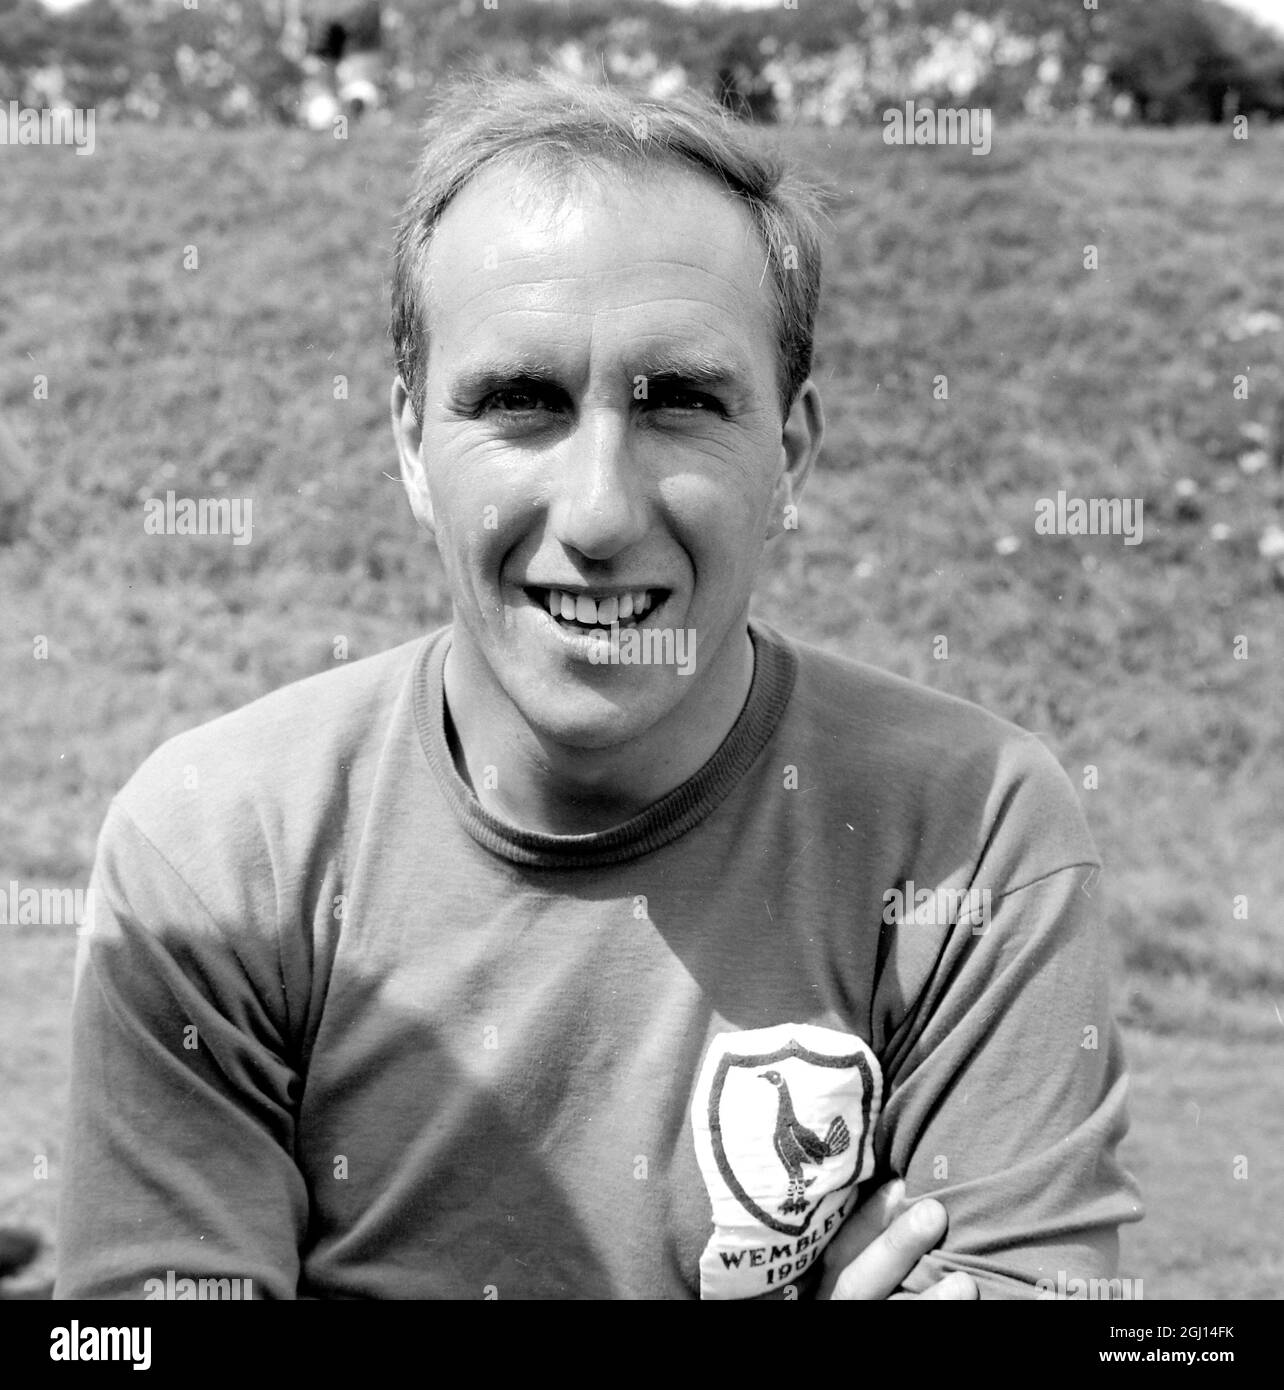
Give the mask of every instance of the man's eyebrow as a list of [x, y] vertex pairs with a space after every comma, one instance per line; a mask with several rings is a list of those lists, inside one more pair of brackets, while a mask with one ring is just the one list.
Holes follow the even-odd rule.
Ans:
[[522, 354], [511, 357], [482, 360], [464, 364], [451, 378], [449, 384], [451, 394], [457, 397], [471, 399], [485, 395], [495, 390], [523, 382], [557, 383], [558, 373], [534, 356]]
[[[642, 377], [653, 384], [681, 384], [748, 394], [751, 389], [751, 374], [735, 357], [723, 357], [697, 350], [679, 349], [660, 349], [644, 351], [630, 367], [631, 378]], [[523, 383], [564, 384], [559, 369], [535, 354], [517, 353], [507, 356], [475, 360], [462, 364], [449, 381], [450, 394], [459, 399], [475, 400], [494, 391]]]
[[645, 354], [637, 363], [637, 375], [643, 376], [650, 382], [671, 382], [737, 390], [748, 390], [751, 378], [749, 373], [735, 360], [695, 351], [669, 349]]

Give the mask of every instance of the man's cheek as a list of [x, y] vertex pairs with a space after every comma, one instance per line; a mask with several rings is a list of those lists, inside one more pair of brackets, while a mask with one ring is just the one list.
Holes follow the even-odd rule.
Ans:
[[465, 493], [461, 489], [444, 488], [436, 490], [433, 497], [438, 549], [452, 579], [463, 579], [465, 583], [471, 585], [487, 578], [487, 571], [496, 569], [500, 551], [502, 521], [506, 513], [512, 514], [497, 494], [482, 487]]

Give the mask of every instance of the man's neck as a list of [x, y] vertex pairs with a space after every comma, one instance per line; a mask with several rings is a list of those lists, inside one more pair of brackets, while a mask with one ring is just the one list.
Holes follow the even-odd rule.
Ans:
[[604, 749], [576, 748], [538, 738], [505, 696], [494, 708], [476, 698], [476, 687], [452, 661], [454, 647], [447, 655], [444, 672], [446, 732], [456, 769], [471, 786], [483, 808], [517, 828], [555, 835], [598, 833], [629, 820], [692, 777], [714, 754], [734, 725], [748, 697], [754, 675], [754, 646], [745, 626], [737, 641], [728, 638], [727, 669], [721, 680], [712, 682], [693, 705], [690, 697], [636, 739]]

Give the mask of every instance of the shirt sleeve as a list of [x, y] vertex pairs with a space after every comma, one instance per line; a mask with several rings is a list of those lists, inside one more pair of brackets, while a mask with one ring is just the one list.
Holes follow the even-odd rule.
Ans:
[[231, 924], [201, 901], [118, 804], [104, 825], [90, 887], [92, 918], [79, 943], [73, 1009], [70, 1114], [59, 1221], [56, 1299], [157, 1297], [152, 1279], [238, 1278], [251, 1280], [255, 1298], [295, 1298], [308, 1206], [306, 1183], [292, 1158], [300, 1075], [289, 1040], [282, 976], [274, 935], [255, 923]]
[[1127, 1129], [1125, 1101], [1127, 1082], [1120, 1040], [1110, 1010], [1107, 944], [1098, 908], [1096, 865], [1084, 863], [1063, 868], [996, 897], [986, 922], [953, 926], [924, 990], [885, 1055], [888, 1086], [878, 1146], [893, 1174], [905, 1176], [907, 1199], [936, 1196], [948, 1211], [949, 1227], [943, 1246], [921, 1261], [904, 1287], [917, 1294], [954, 1269], [973, 1275], [983, 1298], [1029, 1298], [1077, 1288], [1073, 1281], [1116, 1277], [1119, 1224], [1142, 1216], [1136, 1184], [1119, 1164], [1115, 1148]]

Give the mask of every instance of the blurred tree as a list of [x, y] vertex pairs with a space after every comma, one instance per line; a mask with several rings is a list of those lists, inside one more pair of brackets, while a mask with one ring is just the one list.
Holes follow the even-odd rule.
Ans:
[[98, 108], [121, 100], [140, 76], [132, 27], [113, 0], [91, 0], [73, 11], [51, 15], [48, 30], [38, 38], [43, 51], [38, 66], [51, 71], [40, 95], [42, 102], [59, 94], [74, 106]]
[[1226, 114], [1261, 113], [1272, 119], [1284, 118], [1284, 40], [1264, 30], [1262, 26], [1242, 12], [1214, 1], [1209, 5], [1218, 23], [1221, 42], [1233, 58]]
[[1166, 124], [1195, 119], [1220, 121], [1235, 75], [1235, 61], [1222, 42], [1213, 10], [1202, 0], [1153, 0], [1149, 4], [1123, 7], [1109, 17], [1107, 70], [1114, 88], [1131, 96], [1144, 120]]
[[54, 14], [38, 0], [0, 0], [0, 70], [17, 71], [44, 64], [57, 42], [58, 22]]
[[223, 123], [239, 123], [269, 117], [292, 121], [302, 75], [298, 61], [284, 51], [281, 15], [258, 0], [226, 0], [219, 5], [189, 10], [180, 5], [157, 7], [144, 0], [126, 0], [136, 13], [133, 35], [146, 70], [157, 81], [166, 112]]
[[773, 121], [776, 117], [776, 98], [771, 84], [764, 75], [763, 66], [766, 55], [748, 33], [738, 32], [725, 41], [717, 53], [714, 94], [721, 104], [741, 118], [760, 121]]

